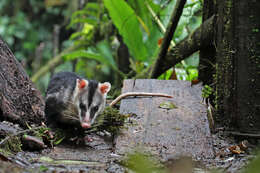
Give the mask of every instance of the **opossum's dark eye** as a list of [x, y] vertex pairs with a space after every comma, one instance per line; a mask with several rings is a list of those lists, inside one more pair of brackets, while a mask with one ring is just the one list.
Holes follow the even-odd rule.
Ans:
[[91, 108], [91, 112], [90, 117], [92, 120], [98, 110], [99, 106], [95, 106]]
[[93, 108], [94, 112], [98, 111], [98, 108], [100, 107], [96, 106], [94, 107]]
[[80, 103], [79, 107], [81, 108], [79, 109], [86, 110], [86, 106], [82, 103]]

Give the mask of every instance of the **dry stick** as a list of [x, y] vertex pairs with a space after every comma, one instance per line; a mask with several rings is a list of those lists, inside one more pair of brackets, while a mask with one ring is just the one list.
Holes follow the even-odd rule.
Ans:
[[[163, 40], [162, 46], [161, 46], [159, 54], [157, 59], [154, 65], [154, 69], [157, 69], [161, 63], [161, 61], [163, 61], [165, 56], [166, 56], [168, 49], [168, 48], [173, 37], [175, 31], [177, 27], [178, 22], [181, 16], [184, 6], [186, 2], [186, 0], [177, 0], [175, 8], [171, 16], [170, 21], [167, 27]], [[150, 76], [150, 78], [154, 76], [154, 70], [153, 70]]]
[[48, 72], [50, 71], [50, 69], [54, 68], [59, 65], [63, 62], [63, 58], [62, 57], [66, 54], [76, 49], [79, 46], [72, 46], [66, 49], [62, 52], [56, 56], [51, 59], [48, 63], [37, 71], [31, 78], [32, 82], [36, 82], [40, 77], [44, 75]]
[[[145, 3], [148, 9], [152, 16], [153, 16], [154, 20], [157, 24], [161, 30], [163, 34], [167, 31], [166, 30], [164, 26], [158, 17], [150, 6], [147, 2], [147, 0]], [[171, 41], [171, 45], [172, 47], [175, 46], [175, 43], [172, 39]]]
[[40, 126], [33, 128], [20, 131], [11, 135], [7, 136], [2, 140], [1, 139], [0, 146], [2, 145], [11, 138], [15, 136], [18, 136], [24, 133], [30, 132], [36, 130], [37, 130], [44, 127], [45, 126]]
[[[53, 35], [53, 41], [52, 39], [53, 45], [53, 51], [52, 49], [53, 53], [53, 57], [56, 57], [58, 55], [59, 51], [60, 34], [60, 32], [61, 28], [59, 24], [55, 24], [53, 30], [52, 37]], [[53, 67], [51, 70], [50, 68], [50, 76], [52, 77], [54, 73], [54, 69], [55, 70]]]
[[161, 93], [155, 93], [139, 92], [128, 92], [123, 94], [122, 94], [112, 101], [109, 106], [112, 107], [122, 99], [130, 96], [157, 96], [161, 97], [174, 98], [170, 95], [169, 95]]

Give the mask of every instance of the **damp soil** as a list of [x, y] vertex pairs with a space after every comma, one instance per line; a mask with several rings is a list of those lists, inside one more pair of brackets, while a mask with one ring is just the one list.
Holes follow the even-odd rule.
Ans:
[[[255, 143], [247, 139], [236, 139], [226, 134], [222, 130], [218, 130], [215, 134], [211, 134], [207, 118], [207, 109], [205, 105], [201, 104], [201, 88], [196, 86], [191, 87], [190, 83], [177, 81], [139, 80], [125, 80], [122, 92], [136, 91], [159, 92], [173, 95], [173, 99], [165, 98], [137, 97], [122, 100], [120, 106], [120, 113], [133, 115], [124, 122], [125, 127], [121, 129], [119, 134], [114, 141], [111, 134], [104, 132], [93, 133], [88, 135], [92, 142], [86, 141], [82, 144], [77, 145], [77, 140], [66, 140], [56, 146], [33, 152], [27, 151], [20, 152], [6, 156], [0, 153], [0, 172], [11, 172], [5, 170], [15, 170], [13, 172], [51, 172], [55, 173], [66, 172], [84, 173], [85, 172], [103, 172], [114, 173], [129, 172], [123, 165], [121, 160], [125, 160], [128, 153], [138, 150], [146, 154], [155, 159], [170, 170], [177, 170], [182, 168], [191, 167], [190, 172], [201, 173], [205, 173], [217, 169], [221, 172], [238, 173], [242, 171], [244, 167], [254, 156]], [[247, 149], [239, 153], [233, 153], [228, 149], [232, 146], [236, 146], [244, 140], [248, 140]], [[162, 106], [162, 103], [170, 103], [175, 105], [174, 107]], [[13, 130], [20, 130], [15, 128]]]
[[[22, 151], [14, 155], [8, 156], [9, 161], [1, 161], [0, 172], [17, 172], [56, 172], [54, 173], [69, 172], [81, 173], [88, 172], [110, 172], [116, 173], [125, 172], [127, 169], [120, 164], [126, 155], [117, 153], [114, 149], [112, 143], [108, 137], [93, 134], [89, 136], [94, 140], [83, 145], [77, 145], [66, 142], [52, 148], [48, 148], [41, 151], [29, 152], [31, 151]], [[231, 137], [225, 136], [221, 131], [213, 135], [214, 140], [214, 150], [216, 154], [214, 158], [203, 160], [195, 160], [188, 156], [189, 160], [192, 160], [192, 172], [197, 173], [205, 173], [211, 170], [219, 170], [225, 172], [234, 173], [241, 172], [245, 166], [254, 156], [250, 154], [253, 150], [254, 146], [250, 145], [245, 153], [236, 155], [224, 150], [233, 145], [237, 145], [237, 142]], [[183, 164], [183, 156], [179, 157], [171, 157], [159, 161], [166, 167], [172, 167], [177, 164]], [[152, 153], [151, 156], [155, 158], [163, 157]]]

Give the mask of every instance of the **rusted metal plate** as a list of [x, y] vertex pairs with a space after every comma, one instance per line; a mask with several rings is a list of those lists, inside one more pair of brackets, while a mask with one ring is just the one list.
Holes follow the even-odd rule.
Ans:
[[[125, 114], [132, 113], [137, 115], [132, 118], [134, 125], [126, 125], [129, 127], [117, 138], [116, 145], [116, 153], [125, 153], [137, 147], [141, 147], [145, 150], [147, 150], [154, 154], [158, 155], [161, 159], [166, 160], [169, 158], [184, 155], [188, 155], [197, 160], [211, 158], [215, 155], [213, 153], [212, 140], [208, 123], [206, 106], [200, 103], [202, 99], [201, 96], [201, 85], [191, 86], [190, 82], [186, 81], [168, 80], [169, 81], [149, 79], [139, 79], [135, 80], [125, 80], [122, 92], [142, 92], [165, 93], [173, 96], [173, 98], [153, 97], [137, 97], [127, 98], [121, 101], [120, 110], [121, 113]], [[168, 101], [173, 103], [178, 108], [166, 110], [159, 107], [160, 104]]]

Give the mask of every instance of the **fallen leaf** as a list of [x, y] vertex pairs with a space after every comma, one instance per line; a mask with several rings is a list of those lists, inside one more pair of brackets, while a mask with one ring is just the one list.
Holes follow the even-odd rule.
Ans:
[[237, 145], [229, 147], [229, 150], [234, 154], [239, 154], [244, 153], [243, 149], [242, 151], [241, 148]]
[[161, 103], [159, 106], [159, 108], [166, 109], [176, 109], [177, 107], [175, 104], [169, 101], [168, 101]]

